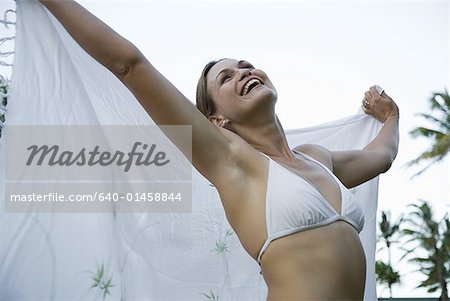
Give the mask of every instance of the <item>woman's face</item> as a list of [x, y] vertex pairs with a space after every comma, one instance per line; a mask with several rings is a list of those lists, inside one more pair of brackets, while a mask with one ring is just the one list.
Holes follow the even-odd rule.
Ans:
[[277, 94], [275, 89], [267, 76], [262, 70], [256, 69], [248, 62], [243, 60], [239, 61], [232, 59], [225, 59], [215, 64], [210, 70], [207, 75], [207, 87], [216, 107], [216, 112], [213, 116], [220, 116], [230, 120], [231, 122], [240, 123], [260, 113], [260, 110], [267, 112], [273, 112], [275, 103], [277, 98]]

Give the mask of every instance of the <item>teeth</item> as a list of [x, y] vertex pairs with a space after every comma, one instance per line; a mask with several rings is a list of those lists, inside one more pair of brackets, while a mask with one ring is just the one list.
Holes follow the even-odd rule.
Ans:
[[249, 89], [249, 88], [253, 83], [257, 83], [261, 84], [261, 82], [257, 79], [253, 79], [249, 81], [248, 81], [245, 86], [243, 91], [242, 95], [246, 95], [248, 93]]

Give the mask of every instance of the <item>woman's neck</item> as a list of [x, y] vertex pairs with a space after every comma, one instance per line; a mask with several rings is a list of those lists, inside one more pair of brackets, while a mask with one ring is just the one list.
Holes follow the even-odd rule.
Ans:
[[291, 159], [295, 158], [288, 144], [284, 130], [278, 118], [275, 115], [275, 122], [272, 118], [271, 122], [261, 123], [256, 127], [236, 126], [235, 130], [237, 134], [245, 140], [256, 149], [275, 159], [279, 158], [282, 160]]

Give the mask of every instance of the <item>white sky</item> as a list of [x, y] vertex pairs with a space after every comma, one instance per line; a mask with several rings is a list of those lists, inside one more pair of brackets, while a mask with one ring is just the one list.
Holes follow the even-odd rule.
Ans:
[[[404, 164], [416, 156], [430, 144], [425, 140], [412, 140], [407, 133], [413, 128], [427, 123], [413, 114], [428, 111], [428, 99], [433, 91], [443, 91], [445, 87], [449, 88], [449, 22], [450, 10], [448, 1], [234, 1], [115, 1], [80, 1], [88, 9], [137, 46], [157, 68], [189, 98], [194, 101], [196, 84], [203, 65], [212, 59], [228, 57], [248, 60], [267, 73], [277, 88], [279, 96], [276, 110], [286, 130], [313, 125], [349, 115], [357, 111], [365, 91], [375, 83], [381, 85], [400, 107], [401, 117], [401, 143], [398, 156], [391, 170], [380, 178], [379, 211], [390, 209], [395, 217], [408, 210], [407, 205], [420, 199], [429, 200], [439, 217], [450, 210], [450, 158], [428, 170], [426, 174], [410, 180], [413, 170], [403, 168]], [[415, 289], [420, 275], [409, 273], [414, 267], [403, 264], [396, 264], [403, 275], [403, 286], [394, 287], [394, 297], [428, 296], [425, 290]], [[388, 296], [388, 291], [379, 288], [379, 296]], [[394, 252], [394, 260], [400, 255]]]

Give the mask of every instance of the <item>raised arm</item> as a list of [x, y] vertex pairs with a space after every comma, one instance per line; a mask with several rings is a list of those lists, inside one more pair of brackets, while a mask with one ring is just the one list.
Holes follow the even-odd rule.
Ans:
[[384, 124], [379, 133], [363, 150], [345, 151], [331, 151], [333, 171], [340, 180], [349, 188], [356, 186], [369, 180], [388, 170], [393, 162], [397, 154], [399, 141], [399, 109], [393, 100], [384, 92], [380, 96], [374, 86], [365, 93], [365, 98], [368, 102], [363, 108], [366, 113], [372, 115]]
[[[230, 152], [230, 140], [215, 126], [204, 117], [175, 87], [154, 68], [134, 45], [122, 37], [76, 2], [67, 0], [40, 0], [60, 22], [80, 46], [84, 49], [95, 59], [107, 68], [126, 85], [157, 124], [164, 125], [192, 125], [192, 150], [193, 164], [209, 179], [213, 182], [222, 174], [226, 166], [232, 166]], [[183, 149], [183, 141], [175, 141], [168, 133], [169, 137], [184, 152], [189, 151]], [[220, 165], [221, 172], [217, 171]]]

